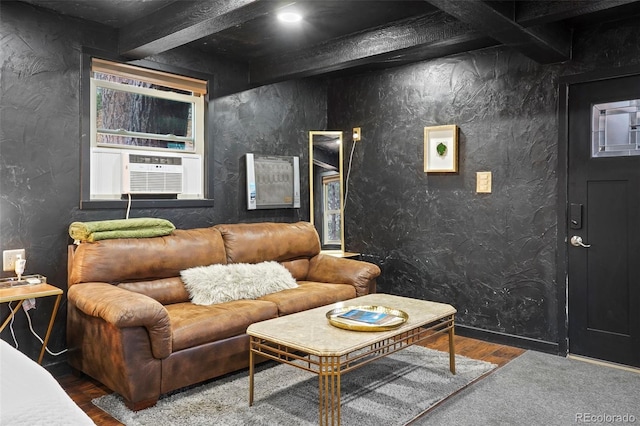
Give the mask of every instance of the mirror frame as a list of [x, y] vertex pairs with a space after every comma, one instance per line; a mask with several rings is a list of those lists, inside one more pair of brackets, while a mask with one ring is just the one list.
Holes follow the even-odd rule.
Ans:
[[[338, 171], [340, 179], [340, 251], [345, 254], [344, 223], [344, 188], [343, 165], [343, 150], [344, 140], [342, 131], [309, 131], [309, 189], [310, 211], [310, 221], [315, 227], [314, 208], [314, 165], [313, 146], [314, 136], [324, 136], [339, 138], [339, 160]], [[322, 249], [322, 236], [320, 236], [321, 244], [321, 251], [329, 251], [331, 250]]]

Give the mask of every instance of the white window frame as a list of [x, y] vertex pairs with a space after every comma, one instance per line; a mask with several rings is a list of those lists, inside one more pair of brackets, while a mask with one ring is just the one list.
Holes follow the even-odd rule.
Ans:
[[[117, 149], [141, 149], [146, 151], [150, 150], [184, 152], [185, 150], [165, 148], [108, 144], [98, 144], [98, 134], [113, 134], [121, 136], [128, 136], [180, 142], [187, 142], [193, 140], [194, 149], [186, 151], [202, 155], [204, 151], [205, 105], [203, 96], [194, 94], [190, 95], [129, 85], [98, 79], [92, 77], [90, 81], [90, 95], [91, 147], [99, 146]], [[193, 127], [194, 133], [193, 138], [183, 137], [172, 135], [163, 135], [134, 132], [123, 130], [98, 129], [97, 122], [97, 94], [98, 88], [102, 88], [140, 94], [163, 99], [193, 104]], [[141, 76], [136, 78], [141, 81], [150, 81]]]

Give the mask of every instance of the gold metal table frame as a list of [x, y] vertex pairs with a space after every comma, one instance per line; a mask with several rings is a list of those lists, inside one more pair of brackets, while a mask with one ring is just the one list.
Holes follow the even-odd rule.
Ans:
[[[421, 343], [442, 333], [447, 333], [449, 340], [449, 369], [455, 375], [455, 360], [454, 329], [455, 309], [450, 307], [450, 312], [443, 315], [435, 315], [435, 318], [418, 320], [416, 324], [409, 323], [395, 330], [382, 332], [366, 332], [343, 330], [337, 331], [344, 333], [358, 333], [366, 343], [360, 346], [356, 345], [335, 352], [323, 350], [322, 348], [304, 348], [300, 345], [282, 340], [275, 336], [265, 336], [249, 328], [250, 342], [249, 395], [249, 406], [254, 402], [254, 368], [256, 355], [299, 368], [318, 375], [319, 417], [319, 425], [339, 425], [341, 417], [341, 375], [381, 358], [399, 351], [409, 346]], [[276, 326], [281, 318], [283, 326], [296, 319], [286, 316], [266, 322], [276, 321], [270, 326]], [[318, 308], [322, 313], [332, 308], [330, 307]], [[323, 315], [317, 320], [327, 322]], [[400, 310], [405, 307], [396, 305]]]
[[48, 327], [43, 342], [38, 360], [38, 364], [42, 363], [43, 358], [56, 316], [63, 292], [60, 288], [45, 283], [43, 284], [26, 285], [4, 288], [0, 289], [0, 303], [5, 303], [14, 301], [18, 302], [17, 306], [10, 310], [9, 315], [0, 327], [0, 331], [4, 330], [10, 321], [21, 308], [24, 301], [28, 299], [45, 297], [50, 296], [56, 296], [54, 306], [50, 318]]

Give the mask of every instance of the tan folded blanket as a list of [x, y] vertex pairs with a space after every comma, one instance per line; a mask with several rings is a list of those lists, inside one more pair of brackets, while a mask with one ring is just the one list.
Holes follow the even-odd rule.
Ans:
[[92, 242], [106, 239], [129, 238], [143, 238], [169, 235], [176, 228], [169, 220], [154, 218], [134, 218], [132, 219], [123, 219], [83, 222], [73, 222], [69, 227], [69, 235], [77, 242]]

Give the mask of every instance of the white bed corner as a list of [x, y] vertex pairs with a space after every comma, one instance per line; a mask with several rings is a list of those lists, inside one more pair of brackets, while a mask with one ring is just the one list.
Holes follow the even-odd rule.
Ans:
[[50, 373], [45, 369], [6, 342], [0, 339], [0, 425], [45, 425], [50, 426], [57, 425], [72, 426], [95, 425], [93, 421], [76, 405]]

